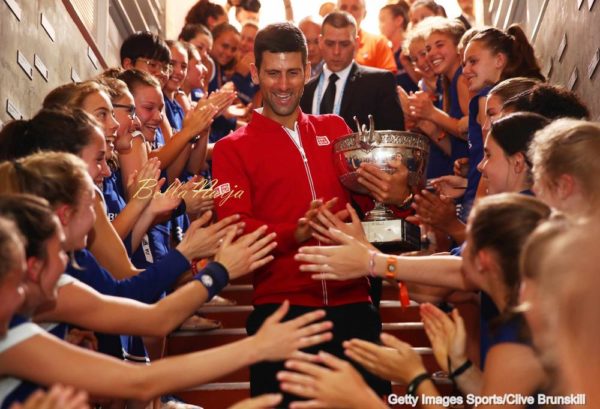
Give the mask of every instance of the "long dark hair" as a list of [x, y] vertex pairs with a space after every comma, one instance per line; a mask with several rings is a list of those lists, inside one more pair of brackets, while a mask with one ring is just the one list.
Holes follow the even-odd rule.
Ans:
[[537, 131], [547, 126], [550, 122], [546, 117], [535, 113], [527, 112], [515, 112], [492, 122], [490, 135], [495, 141], [500, 146], [507, 156], [510, 156], [520, 152], [527, 158], [527, 152], [529, 145]]
[[507, 63], [501, 75], [501, 80], [514, 77], [527, 77], [536, 78], [545, 81], [545, 78], [541, 71], [533, 49], [522, 29], [518, 25], [513, 24], [504, 32], [501, 30], [491, 27], [482, 30], [473, 37], [470, 42], [478, 41], [482, 43], [495, 54], [502, 53], [506, 55], [507, 59]]
[[185, 18], [185, 24], [201, 24], [208, 27], [208, 18], [211, 17], [214, 19], [217, 19], [222, 16], [226, 14], [224, 9], [221, 5], [213, 3], [208, 0], [199, 0], [188, 12]]
[[503, 193], [482, 198], [473, 209], [470, 216], [470, 239], [469, 244], [472, 254], [484, 249], [491, 250], [502, 272], [503, 283], [508, 291], [507, 305], [509, 309], [517, 305], [520, 284], [519, 263], [521, 252], [528, 237], [539, 224], [549, 218], [551, 210], [547, 205], [535, 198], [526, 195], [514, 193]]
[[16, 120], [5, 125], [0, 133], [0, 160], [9, 160], [26, 156], [38, 151], [51, 151], [68, 152], [78, 155], [91, 141], [91, 135], [96, 131], [103, 134], [99, 124], [89, 113], [77, 108], [72, 110], [64, 108], [62, 109], [42, 109], [31, 120]]

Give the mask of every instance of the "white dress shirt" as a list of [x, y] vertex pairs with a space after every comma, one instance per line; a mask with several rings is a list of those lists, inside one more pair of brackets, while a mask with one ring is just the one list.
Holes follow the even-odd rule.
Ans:
[[[320, 96], [321, 100], [329, 83], [329, 76], [333, 73], [327, 66], [327, 64], [323, 64], [323, 71], [321, 75], [325, 77], [324, 78], [323, 85], [321, 95], [319, 95], [319, 80], [317, 80], [317, 86], [314, 93], [312, 105], [312, 114], [319, 114], [319, 109], [321, 101], [316, 101]], [[335, 73], [340, 77], [336, 82], [336, 91], [334, 103], [334, 107], [338, 106], [338, 103], [341, 107], [341, 98], [343, 98], [343, 91], [351, 69], [353, 60], [347, 67], [340, 71]], [[335, 112], [333, 113], [340, 114]]]

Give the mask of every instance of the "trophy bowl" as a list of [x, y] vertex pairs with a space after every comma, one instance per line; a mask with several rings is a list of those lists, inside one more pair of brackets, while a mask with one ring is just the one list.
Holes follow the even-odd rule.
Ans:
[[[391, 174], [395, 170], [387, 164], [392, 160], [400, 160], [409, 171], [407, 183], [411, 193], [416, 193], [425, 186], [427, 162], [429, 153], [429, 142], [426, 136], [414, 132], [385, 130], [375, 130], [371, 119], [370, 131], [365, 130], [358, 126], [359, 131], [339, 138], [333, 143], [334, 164], [341, 182], [347, 189], [360, 194], [369, 194], [368, 190], [359, 183], [357, 171], [361, 163], [370, 163]], [[418, 227], [403, 220], [398, 219], [383, 203], [376, 202], [374, 209], [367, 213], [363, 226], [370, 241], [377, 247], [385, 251], [410, 251], [420, 249], [420, 232]]]

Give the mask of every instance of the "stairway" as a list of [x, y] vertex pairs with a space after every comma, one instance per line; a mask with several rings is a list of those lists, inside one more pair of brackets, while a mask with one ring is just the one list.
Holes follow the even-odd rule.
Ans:
[[[245, 327], [246, 320], [251, 311], [252, 287], [249, 276], [233, 282], [220, 293], [225, 298], [235, 300], [238, 305], [217, 307], [207, 306], [202, 308], [203, 314], [208, 318], [221, 320], [224, 328], [205, 332], [177, 331], [171, 334], [167, 339], [166, 356], [175, 355], [205, 349], [241, 339], [246, 336]], [[413, 303], [403, 311], [397, 298], [397, 287], [384, 283], [382, 299], [380, 308], [384, 331], [393, 335], [410, 344], [422, 355], [426, 366], [430, 373], [440, 371], [434, 358], [420, 319], [418, 304]], [[225, 409], [237, 402], [249, 397], [249, 368], [243, 368], [208, 384], [174, 393], [186, 403], [199, 405], [207, 409]], [[452, 388], [448, 380], [441, 376], [433, 377], [444, 395], [451, 394]], [[393, 384], [392, 393], [405, 395], [406, 386]], [[393, 406], [396, 408], [404, 406]]]

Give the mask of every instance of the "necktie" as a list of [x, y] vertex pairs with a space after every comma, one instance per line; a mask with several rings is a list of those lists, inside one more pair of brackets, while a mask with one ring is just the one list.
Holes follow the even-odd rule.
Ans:
[[329, 77], [329, 82], [321, 101], [320, 106], [320, 114], [324, 114], [333, 113], [333, 109], [335, 100], [336, 92], [336, 87], [335, 82], [340, 78], [333, 72]]

